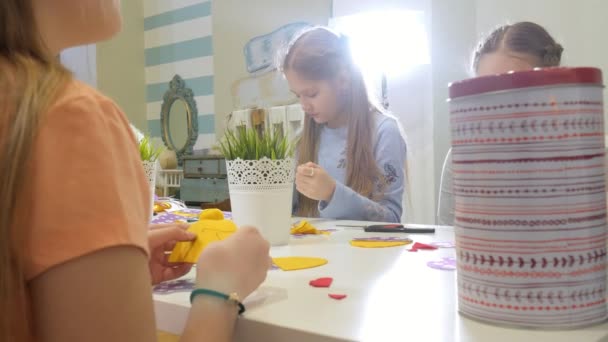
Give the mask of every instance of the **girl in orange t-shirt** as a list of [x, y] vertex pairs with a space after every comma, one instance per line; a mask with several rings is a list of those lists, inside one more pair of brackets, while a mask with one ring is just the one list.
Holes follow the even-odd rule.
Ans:
[[[133, 135], [123, 113], [111, 100], [74, 79], [55, 57], [65, 48], [108, 39], [120, 30], [120, 0], [1, 0], [0, 5], [0, 161], [0, 271], [0, 305], [6, 312], [0, 316], [0, 341], [150, 341], [155, 339], [155, 325], [150, 284], [177, 277], [190, 270], [188, 265], [167, 265], [164, 255], [167, 242], [194, 239], [185, 230], [174, 228], [148, 230], [149, 194]], [[223, 294], [236, 293], [243, 298], [252, 292], [264, 279], [269, 265], [268, 246], [254, 228], [245, 227], [224, 241], [209, 246], [201, 255], [197, 265], [197, 286]], [[195, 296], [182, 341], [226, 341], [231, 340], [238, 307], [213, 296]]]

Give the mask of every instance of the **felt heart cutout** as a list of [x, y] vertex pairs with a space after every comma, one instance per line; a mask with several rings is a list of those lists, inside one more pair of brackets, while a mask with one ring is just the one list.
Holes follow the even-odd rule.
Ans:
[[328, 294], [329, 297], [333, 299], [340, 300], [341, 300], [347, 297], [347, 295], [345, 294]]
[[434, 250], [438, 249], [437, 247], [427, 244], [417, 242], [413, 244], [413, 246], [408, 250], [411, 252], [416, 252], [419, 250]]
[[273, 258], [273, 263], [284, 271], [298, 270], [301, 269], [312, 268], [320, 266], [327, 264], [327, 260], [322, 258], [306, 257], [279, 257], [277, 258]]
[[331, 283], [332, 285], [333, 278], [329, 277], [323, 277], [321, 278], [315, 279], [310, 281], [309, 284], [310, 285], [314, 287], [326, 287], [324, 288], [330, 287]]
[[366, 241], [356, 240], [352, 240], [351, 239], [350, 244], [355, 247], [368, 248], [378, 248], [391, 247], [407, 245], [407, 244], [411, 243], [411, 239], [410, 241]]

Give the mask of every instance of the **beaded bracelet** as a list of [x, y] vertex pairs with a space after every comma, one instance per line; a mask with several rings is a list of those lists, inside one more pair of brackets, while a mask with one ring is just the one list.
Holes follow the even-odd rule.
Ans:
[[217, 297], [236, 304], [239, 308], [238, 314], [240, 315], [246, 311], [245, 307], [242, 302], [241, 303], [237, 293], [232, 293], [229, 295], [217, 291], [201, 288], [199, 288], [192, 291], [190, 297], [190, 302], [192, 303], [195, 297], [199, 295], [207, 295]]

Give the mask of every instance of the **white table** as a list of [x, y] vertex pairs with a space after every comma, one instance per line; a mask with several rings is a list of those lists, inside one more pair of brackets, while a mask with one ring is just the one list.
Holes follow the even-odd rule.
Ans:
[[[505, 341], [589, 341], [608, 342], [608, 323], [577, 330], [548, 331], [499, 327], [475, 321], [462, 316], [457, 311], [456, 272], [432, 269], [425, 264], [429, 261], [455, 255], [454, 248], [444, 248], [432, 251], [407, 252], [410, 246], [372, 249], [351, 247], [349, 241], [354, 237], [377, 236], [404, 236], [404, 234], [364, 233], [361, 228], [340, 228], [336, 224], [365, 224], [351, 221], [320, 221], [312, 221], [319, 228], [338, 228], [329, 236], [313, 236], [302, 238], [292, 238], [289, 246], [271, 248], [271, 256], [302, 256], [321, 257], [329, 260], [327, 265], [311, 269], [285, 272], [280, 270], [272, 270], [258, 291], [246, 300], [247, 311], [237, 324], [237, 341], [286, 341], [290, 342], [309, 341], [491, 341], [496, 342]], [[164, 295], [154, 295], [157, 329], [174, 334], [181, 334], [189, 309], [189, 292]], [[453, 241], [454, 235], [451, 227], [438, 227], [435, 234], [408, 235], [417, 242]], [[325, 276], [334, 277], [330, 289], [310, 287], [308, 281]], [[349, 296], [341, 301], [330, 299], [327, 293], [343, 293]], [[195, 277], [193, 272], [185, 277]]]

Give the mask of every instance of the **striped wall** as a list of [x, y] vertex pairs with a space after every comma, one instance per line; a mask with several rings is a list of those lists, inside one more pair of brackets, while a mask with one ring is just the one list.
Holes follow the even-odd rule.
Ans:
[[144, 31], [147, 116], [148, 128], [152, 136], [160, 136], [160, 114], [163, 95], [168, 88], [168, 83], [175, 74], [179, 74], [185, 81], [187, 86], [193, 90], [198, 110], [198, 118], [199, 136], [194, 149], [210, 148], [215, 142], [215, 119], [213, 81], [213, 59], [211, 1], [201, 0], [144, 0]]

